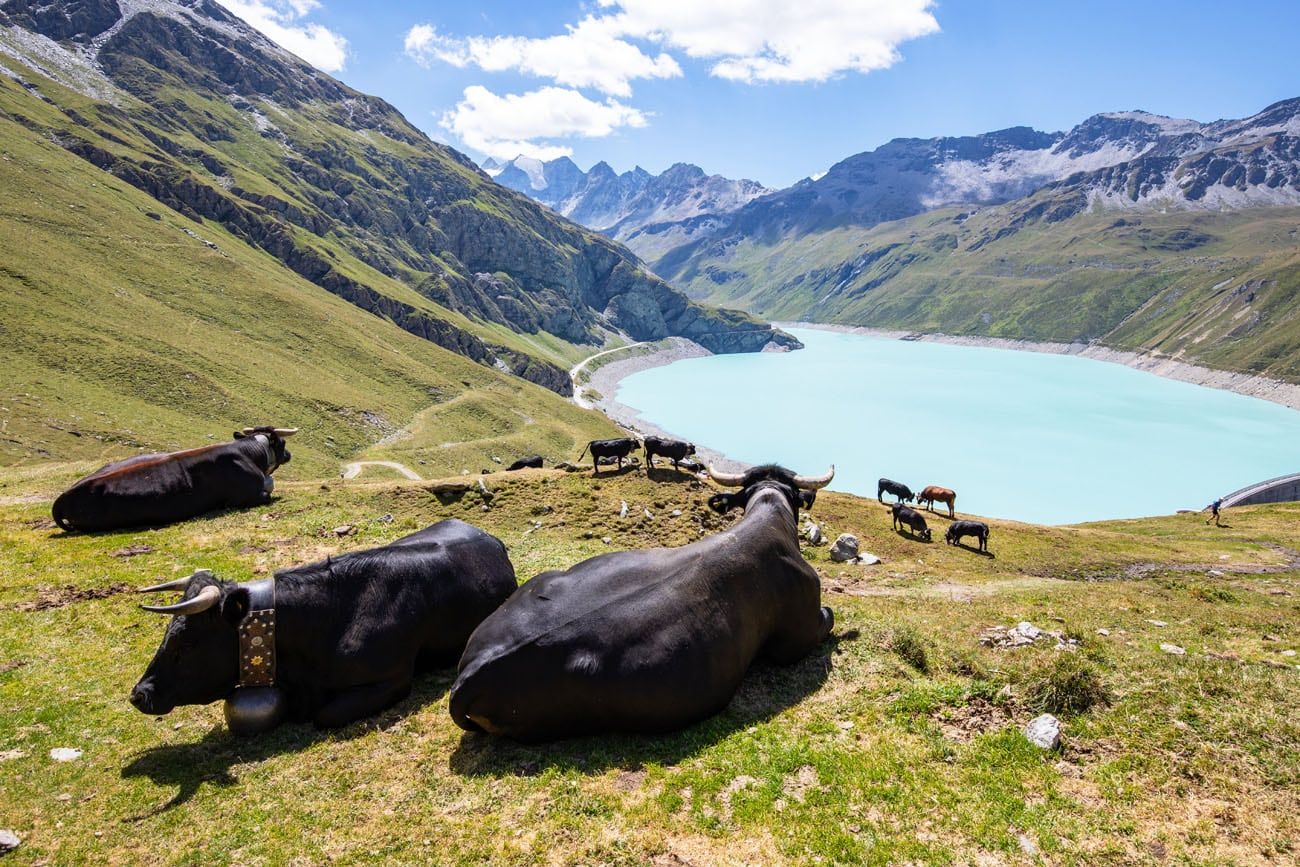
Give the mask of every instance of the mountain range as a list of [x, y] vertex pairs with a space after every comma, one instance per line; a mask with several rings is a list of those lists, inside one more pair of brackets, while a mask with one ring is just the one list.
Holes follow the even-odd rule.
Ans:
[[638, 167], [619, 175], [603, 160], [584, 173], [568, 156], [545, 162], [522, 156], [504, 163], [489, 159], [482, 166], [497, 182], [535, 198], [558, 213], [620, 241], [643, 258], [651, 259], [712, 230], [717, 224], [717, 216], [733, 212], [756, 198], [773, 192], [752, 180], [731, 180], [718, 175], [709, 175], [696, 165], [677, 163], [656, 176]]
[[735, 208], [695, 215], [691, 232], [662, 233], [668, 243], [637, 247], [656, 227], [646, 226], [632, 243], [659, 274], [698, 299], [739, 306], [763, 317], [1009, 338], [1100, 343], [1246, 372], [1300, 380], [1300, 324], [1290, 323], [1296, 284], [1296, 209], [1300, 207], [1300, 99], [1288, 99], [1246, 118], [1203, 123], [1140, 111], [1100, 113], [1061, 133], [1017, 127], [975, 136], [896, 140], [837, 162], [825, 174], [755, 198]]

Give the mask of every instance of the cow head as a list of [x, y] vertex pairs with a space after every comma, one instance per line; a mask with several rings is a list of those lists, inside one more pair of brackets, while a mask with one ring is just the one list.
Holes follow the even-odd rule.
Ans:
[[755, 467], [744, 473], [731, 474], [718, 471], [710, 466], [708, 470], [709, 477], [719, 485], [740, 488], [736, 493], [718, 493], [708, 498], [709, 507], [722, 514], [736, 507], [746, 507], [751, 498], [760, 491], [767, 489], [777, 489], [786, 498], [793, 512], [797, 512], [800, 506], [810, 510], [815, 500], [816, 491], [830, 483], [834, 476], [834, 466], [826, 475], [817, 477], [800, 476], [780, 466], [772, 464]]
[[270, 475], [277, 467], [290, 461], [291, 455], [285, 444], [285, 439], [298, 432], [298, 428], [277, 428], [266, 426], [258, 427], [246, 427], [239, 431], [235, 431], [233, 435], [236, 440], [262, 435], [266, 437], [268, 452], [268, 457], [271, 462], [266, 471]]
[[156, 592], [185, 587], [181, 602], [162, 606], [142, 606], [144, 610], [172, 616], [161, 643], [146, 671], [130, 694], [130, 703], [146, 714], [166, 714], [179, 705], [208, 703], [227, 697], [238, 685], [238, 625], [250, 608], [249, 592], [237, 585], [220, 582], [208, 570], [200, 570], [190, 577], [143, 589], [139, 592]]

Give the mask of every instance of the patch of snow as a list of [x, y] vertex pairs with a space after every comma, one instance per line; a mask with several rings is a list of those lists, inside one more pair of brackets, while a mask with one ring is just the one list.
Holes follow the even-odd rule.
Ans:
[[548, 183], [545, 177], [544, 165], [541, 161], [535, 158], [519, 155], [511, 163], [528, 176], [530, 185], [533, 190], [542, 190], [547, 188]]

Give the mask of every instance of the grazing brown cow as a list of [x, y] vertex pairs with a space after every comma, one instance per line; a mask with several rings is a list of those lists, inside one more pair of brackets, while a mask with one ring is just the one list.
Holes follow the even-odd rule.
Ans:
[[929, 485], [918, 496], [918, 505], [924, 505], [932, 512], [936, 501], [947, 504], [950, 518], [955, 517], [955, 492], [949, 489], [933, 485]]

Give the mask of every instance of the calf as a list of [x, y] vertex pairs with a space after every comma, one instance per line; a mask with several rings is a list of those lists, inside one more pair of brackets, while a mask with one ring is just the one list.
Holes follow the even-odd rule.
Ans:
[[898, 503], [893, 505], [892, 510], [893, 528], [897, 531], [906, 527], [910, 533], [928, 542], [932, 540], [932, 535], [923, 516], [915, 510]]
[[964, 536], [973, 536], [977, 538], [979, 543], [979, 550], [986, 554], [988, 550], [988, 540], [990, 532], [988, 525], [980, 521], [968, 520], [962, 520], [951, 523], [946, 532], [945, 539], [948, 545], [958, 545]]
[[141, 592], [185, 589], [182, 602], [145, 609], [173, 616], [154, 659], [131, 693], [130, 702], [147, 715], [166, 714], [177, 706], [227, 699], [227, 720], [241, 734], [268, 728], [285, 716], [325, 727], [340, 726], [393, 705], [410, 691], [414, 670], [454, 664], [472, 631], [516, 589], [515, 573], [501, 541], [470, 525], [451, 518], [379, 548], [347, 553], [246, 584], [217, 581], [207, 570]]
[[917, 499], [918, 505], [925, 505], [932, 511], [936, 501], [944, 503], [948, 506], [950, 519], [955, 517], [955, 492], [949, 489], [933, 485], [924, 488]]
[[516, 460], [506, 468], [506, 471], [516, 471], [528, 468], [543, 468], [543, 457], [539, 455], [534, 455]]
[[644, 440], [644, 446], [648, 469], [654, 469], [654, 457], [658, 455], [671, 460], [675, 469], [679, 469], [680, 462], [696, 453], [695, 446], [691, 443], [663, 438], [655, 436], [647, 436]]
[[889, 493], [897, 497], [899, 502], [907, 502], [913, 500], [915, 495], [907, 486], [886, 478], [880, 478], [878, 481], [878, 498], [879, 502], [883, 503], [883, 494]]
[[291, 458], [284, 441], [298, 429], [252, 427], [234, 432], [234, 441], [177, 452], [141, 455], [107, 465], [77, 482], [53, 502], [53, 520], [64, 530], [97, 531], [146, 526], [158, 526], [186, 519], [217, 509], [258, 505], [268, 502], [274, 485], [271, 474]]
[[628, 438], [590, 441], [578, 458], [579, 462], [590, 451], [593, 458], [593, 474], [598, 474], [599, 467], [602, 461], [616, 460], [618, 468], [622, 468], [624, 459], [641, 446], [636, 439]]

